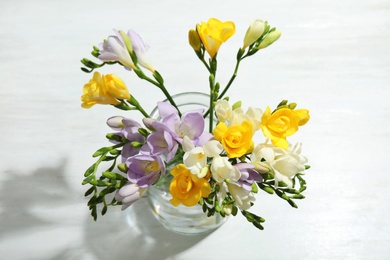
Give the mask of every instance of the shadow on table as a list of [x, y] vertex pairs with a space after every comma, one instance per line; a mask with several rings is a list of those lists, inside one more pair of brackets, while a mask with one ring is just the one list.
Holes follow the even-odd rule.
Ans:
[[73, 196], [68, 196], [70, 189], [64, 181], [66, 160], [58, 166], [53, 168], [43, 167], [35, 170], [30, 174], [21, 174], [11, 170], [4, 173], [5, 180], [1, 181], [0, 196], [0, 206], [2, 210], [0, 214], [0, 240], [9, 235], [36, 229], [43, 229], [57, 223], [47, 218], [41, 218], [38, 213], [33, 212], [38, 208], [42, 208], [46, 209], [55, 208], [62, 204], [70, 204], [73, 200]]
[[[1, 182], [0, 195], [0, 206], [2, 210], [0, 214], [0, 240], [20, 237], [32, 233], [46, 231], [56, 232], [59, 227], [63, 230], [67, 227], [80, 230], [76, 235], [72, 243], [66, 242], [62, 245], [56, 244], [56, 237], [48, 236], [54, 241], [44, 241], [37, 239], [30, 242], [42, 248], [42, 244], [55, 245], [58, 251], [52, 251], [50, 259], [62, 260], [81, 259], [166, 259], [185, 251], [203, 239], [208, 235], [188, 236], [179, 235], [167, 230], [155, 219], [150, 210], [145, 199], [140, 200], [125, 211], [121, 211], [119, 207], [110, 208], [105, 216], [99, 216], [98, 221], [94, 222], [90, 216], [85, 217], [89, 209], [85, 206], [85, 215], [76, 210], [72, 212], [66, 212], [67, 221], [61, 222], [61, 215], [65, 207], [79, 209], [81, 195], [76, 193], [66, 181], [66, 160], [63, 163], [53, 168], [47, 167], [38, 168], [28, 175], [10, 171], [6, 172], [6, 178]], [[73, 235], [67, 231], [66, 235]], [[65, 235], [61, 233], [57, 236]]]
[[85, 242], [88, 247], [95, 255], [97, 259], [166, 259], [190, 248], [206, 237], [208, 235], [187, 236], [174, 233], [165, 229], [153, 216], [145, 198], [134, 204], [124, 212], [120, 212], [118, 207], [113, 214], [103, 217], [96, 223], [88, 219], [85, 226]]

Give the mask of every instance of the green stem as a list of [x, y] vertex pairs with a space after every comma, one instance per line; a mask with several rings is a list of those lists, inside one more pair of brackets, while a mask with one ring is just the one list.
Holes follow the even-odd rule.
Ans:
[[218, 99], [221, 99], [226, 93], [232, 84], [236, 77], [238, 72], [239, 65], [241, 61], [244, 58], [241, 58], [237, 59], [237, 60], [234, 72], [225, 88], [224, 89], [218, 97]]
[[[237, 61], [236, 64], [235, 69], [232, 76], [231, 77], [228, 83], [225, 87], [221, 93], [222, 94], [219, 94], [217, 99], [221, 99], [226, 93], [232, 84], [235, 79], [237, 75], [239, 66], [241, 61], [248, 56], [243, 56], [245, 57], [237, 57]], [[209, 108], [204, 115], [204, 118], [206, 118], [212, 111], [211, 112]]]
[[135, 98], [136, 97], [132, 96], [131, 97], [128, 101], [130, 104], [137, 108], [137, 110], [139, 110], [146, 118], [150, 118], [150, 115], [146, 112], [145, 111], [143, 108]]
[[[134, 70], [138, 77], [149, 82], [150, 83], [156, 86], [163, 92], [167, 99], [177, 110], [179, 114], [180, 117], [181, 115], [181, 113], [178, 107], [165, 87], [162, 80], [160, 81], [156, 81], [150, 78], [143, 73], [141, 69], [137, 69], [139, 70]], [[160, 77], [162, 76], [160, 75], [159, 75]]]
[[213, 129], [213, 125], [214, 119], [213, 121], [214, 113], [213, 114], [214, 107], [214, 96], [218, 96], [218, 93], [214, 93], [216, 84], [215, 83], [216, 74], [217, 70], [217, 61], [215, 56], [211, 61], [210, 59], [210, 75], [209, 79], [210, 89], [210, 99], [208, 113], [209, 111], [209, 131], [211, 134]]

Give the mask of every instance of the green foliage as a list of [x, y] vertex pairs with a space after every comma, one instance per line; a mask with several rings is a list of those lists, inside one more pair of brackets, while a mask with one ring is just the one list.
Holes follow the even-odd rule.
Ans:
[[[109, 206], [121, 205], [113, 198], [111, 202], [107, 203], [108, 196], [125, 185], [127, 182], [127, 178], [119, 173], [113, 172], [116, 165], [117, 158], [120, 156], [121, 152], [118, 148], [122, 147], [125, 144], [123, 143], [109, 147], [104, 147], [96, 151], [93, 155], [93, 157], [100, 157], [97, 161], [88, 168], [84, 174], [85, 178], [81, 184], [90, 186], [85, 193], [84, 196], [90, 198], [87, 204], [90, 210], [92, 218], [96, 221], [98, 216], [98, 208], [101, 204], [102, 208], [100, 212], [102, 215], [106, 215]], [[111, 162], [110, 166], [98, 177], [96, 174], [98, 169], [102, 162]]]

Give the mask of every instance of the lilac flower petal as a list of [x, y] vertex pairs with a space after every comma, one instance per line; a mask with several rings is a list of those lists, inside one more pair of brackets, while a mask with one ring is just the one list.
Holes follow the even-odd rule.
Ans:
[[195, 112], [193, 113], [188, 113], [183, 116], [182, 121], [182, 122], [192, 126], [192, 130], [193, 132], [195, 137], [199, 137], [204, 131], [204, 125], [205, 123], [202, 114]]
[[128, 32], [128, 36], [130, 37], [132, 44], [134, 50], [137, 51], [143, 49], [146, 51], [149, 49], [149, 46], [143, 42], [143, 41], [139, 34], [138, 34], [134, 31], [133, 30], [129, 30]]
[[128, 118], [123, 118], [122, 122], [123, 122], [124, 125], [129, 126], [140, 128], [141, 126], [138, 122], [132, 119]]
[[202, 146], [214, 138], [212, 134], [206, 131], [202, 133], [199, 137], [196, 144], [194, 145], [198, 146]]
[[165, 118], [167, 116], [174, 114], [178, 115], [178, 112], [176, 108], [170, 104], [166, 102], [158, 102], [157, 105], [157, 109], [158, 107], [159, 114], [161, 118]]
[[173, 159], [176, 154], [177, 151], [179, 146], [178, 145], [176, 142], [175, 143], [172, 148], [170, 152], [166, 155], [166, 161], [169, 162]]
[[123, 197], [129, 196], [133, 194], [139, 190], [139, 188], [134, 184], [128, 184], [124, 186], [118, 191], [118, 195], [122, 196]]
[[107, 125], [112, 129], [116, 131], [120, 131], [124, 127], [124, 123], [121, 121], [125, 118], [122, 116], [113, 116], [109, 118], [108, 118], [106, 122]]

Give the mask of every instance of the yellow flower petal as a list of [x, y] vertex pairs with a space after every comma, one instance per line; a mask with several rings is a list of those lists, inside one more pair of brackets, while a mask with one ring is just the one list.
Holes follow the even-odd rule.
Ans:
[[235, 32], [235, 25], [232, 21], [223, 22], [215, 18], [210, 18], [207, 23], [203, 22], [197, 25], [197, 31], [204, 46], [206, 50], [209, 54], [212, 59], [215, 56], [223, 42], [227, 41]]
[[206, 179], [200, 178], [193, 174], [186, 168], [184, 164], [178, 164], [170, 171], [174, 177], [170, 184], [170, 193], [172, 196], [171, 203], [175, 206], [182, 204], [186, 206], [192, 206], [196, 205], [199, 201], [201, 197], [205, 197], [209, 195], [211, 189], [210, 185]]

